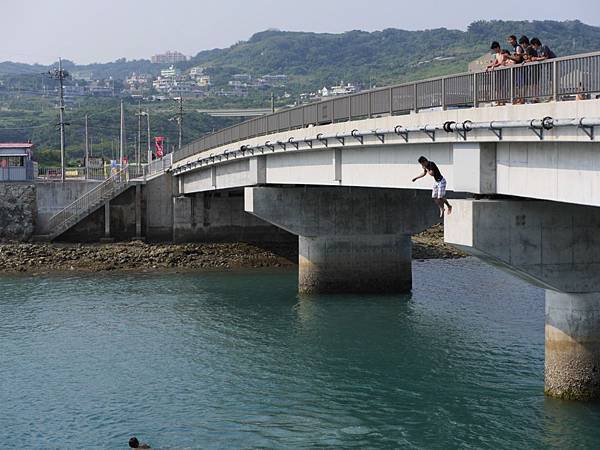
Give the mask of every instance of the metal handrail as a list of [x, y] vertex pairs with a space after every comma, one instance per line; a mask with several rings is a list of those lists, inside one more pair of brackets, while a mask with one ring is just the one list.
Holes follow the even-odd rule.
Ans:
[[126, 166], [92, 189], [80, 197], [60, 211], [51, 217], [48, 223], [48, 231], [56, 230], [61, 227], [72, 218], [83, 212], [88, 211], [92, 206], [96, 206], [103, 201], [109, 199], [120, 189], [128, 184], [129, 180], [129, 175], [128, 166]]
[[146, 176], [161, 174], [163, 173], [171, 167], [173, 159], [173, 153], [170, 153], [159, 159], [153, 161], [146, 166], [144, 174]]
[[523, 99], [552, 98], [557, 102], [564, 96], [595, 93], [600, 92], [600, 51], [563, 57], [546, 61], [515, 65], [494, 70], [469, 73], [462, 73], [389, 86], [338, 97], [279, 111], [272, 114], [251, 119], [204, 136], [185, 146], [174, 154], [173, 163], [195, 154], [235, 142], [270, 134], [316, 125], [389, 115], [405, 114], [425, 109], [438, 108], [444, 109], [451, 108], [477, 107], [482, 104], [497, 102], [501, 104]]

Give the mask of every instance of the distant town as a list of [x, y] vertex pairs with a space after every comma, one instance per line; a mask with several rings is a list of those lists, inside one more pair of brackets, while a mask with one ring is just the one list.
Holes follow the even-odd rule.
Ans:
[[[254, 76], [248, 73], [232, 74], [226, 82], [214, 83], [206, 67], [196, 66], [183, 70], [177, 66], [188, 61], [188, 57], [177, 50], [151, 56], [152, 64], [166, 66], [156, 74], [131, 72], [124, 80], [112, 78], [97, 78], [92, 70], [76, 70], [69, 72], [70, 76], [64, 87], [64, 96], [67, 107], [83, 97], [114, 97], [129, 98], [146, 101], [160, 101], [177, 98], [246, 97], [254, 92], [279, 90], [278, 100], [289, 100], [289, 106], [317, 101], [323, 98], [349, 94], [361, 91], [365, 88], [360, 82], [341, 82], [337, 85], [326, 86], [311, 92], [304, 92], [292, 94], [286, 91], [289, 81], [288, 74], [264, 74], [260, 76]], [[29, 91], [28, 94], [48, 97], [57, 95], [58, 87], [48, 82], [37, 91]], [[0, 92], [7, 94], [22, 94], [22, 89], [12, 89], [0, 79]]]

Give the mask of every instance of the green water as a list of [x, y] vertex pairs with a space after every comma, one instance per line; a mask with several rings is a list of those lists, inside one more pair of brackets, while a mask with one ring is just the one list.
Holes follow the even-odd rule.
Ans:
[[125, 448], [131, 434], [162, 449], [213, 448], [598, 448], [600, 441], [600, 406], [548, 400], [543, 395], [544, 292], [473, 260], [415, 262], [414, 266], [415, 287], [412, 296], [382, 297], [336, 296], [298, 297], [295, 272], [280, 272], [132, 275], [86, 275], [0, 278], [0, 448]]

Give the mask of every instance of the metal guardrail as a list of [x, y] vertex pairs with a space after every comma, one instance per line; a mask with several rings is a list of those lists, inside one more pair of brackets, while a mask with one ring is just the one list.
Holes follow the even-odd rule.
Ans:
[[115, 193], [126, 187], [129, 181], [129, 167], [127, 166], [116, 172], [103, 182], [89, 191], [59, 212], [50, 218], [47, 229], [51, 232], [58, 230], [66, 224], [72, 219], [79, 217], [82, 213], [87, 212], [92, 208], [113, 197]]
[[[89, 180], [102, 181], [108, 179], [111, 175], [112, 169], [108, 164], [107, 166], [99, 168], [87, 168], [83, 167], [69, 168], [65, 168], [65, 181], [71, 181]], [[49, 181], [62, 181], [60, 167], [38, 168], [36, 179], [40, 180]], [[143, 164], [140, 165], [132, 164], [127, 166], [130, 179], [144, 176], [147, 165]]]
[[389, 115], [399, 115], [426, 109], [439, 108], [443, 109], [477, 107], [483, 104], [496, 103], [516, 103], [540, 99], [567, 100], [579, 96], [584, 97], [600, 92], [600, 52], [554, 59], [549, 61], [515, 65], [486, 72], [465, 73], [381, 88], [301, 106], [246, 121], [202, 137], [173, 153], [173, 163], [210, 149], [260, 136], [318, 125]]
[[160, 174], [164, 172], [171, 167], [173, 159], [173, 153], [170, 153], [161, 158], [153, 161], [145, 167], [144, 176], [146, 177]]

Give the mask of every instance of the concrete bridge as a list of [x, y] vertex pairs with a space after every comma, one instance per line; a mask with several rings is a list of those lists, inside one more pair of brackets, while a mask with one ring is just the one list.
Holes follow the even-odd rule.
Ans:
[[[175, 233], [192, 236], [200, 199], [217, 192], [239, 192], [243, 189], [245, 212], [299, 237], [299, 288], [301, 292], [399, 292], [411, 289], [411, 236], [438, 221], [436, 208], [430, 200], [431, 180], [425, 179], [413, 184], [410, 180], [421, 172], [416, 160], [421, 154], [437, 163], [456, 197], [453, 214], [445, 218], [445, 241], [546, 289], [546, 390], [549, 395], [576, 399], [600, 398], [600, 166], [600, 147], [594, 129], [600, 125], [600, 101], [594, 98], [600, 90], [600, 53], [484, 73], [459, 75], [378, 90], [306, 106], [249, 121], [194, 142], [177, 154], [171, 170], [178, 194], [174, 199]], [[518, 99], [531, 99], [532, 104], [509, 104]]]
[[334, 292], [395, 293], [412, 289], [410, 236], [440, 221], [430, 197], [431, 179], [410, 182], [421, 170], [416, 160], [422, 155], [437, 163], [446, 178], [454, 212], [445, 218], [446, 242], [546, 289], [546, 390], [549, 395], [578, 399], [600, 399], [600, 145], [595, 132], [600, 120], [600, 52], [477, 74], [462, 74], [358, 93], [259, 117], [199, 139], [174, 154], [173, 163], [146, 194], [147, 239], [156, 229], [178, 241], [227, 239], [276, 240], [299, 236], [299, 291], [309, 293]]

